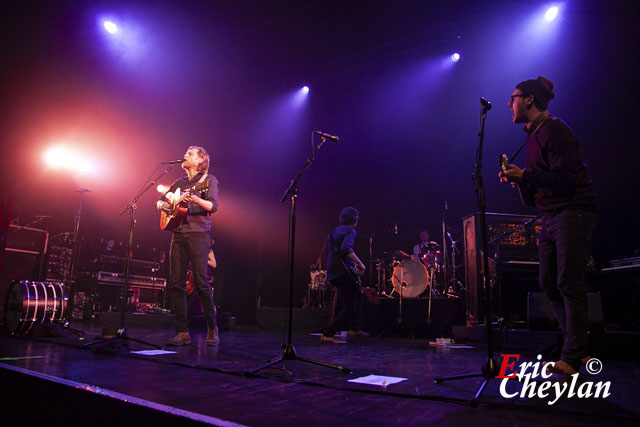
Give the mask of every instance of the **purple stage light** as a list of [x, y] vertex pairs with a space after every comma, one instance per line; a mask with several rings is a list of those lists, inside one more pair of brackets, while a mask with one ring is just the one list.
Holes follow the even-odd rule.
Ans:
[[559, 12], [559, 8], [556, 6], [552, 6], [554, 7], [550, 7], [545, 14], [545, 17], [544, 17], [546, 21], [550, 21], [554, 20], [557, 16]]
[[459, 61], [461, 57], [459, 53], [457, 52], [456, 52], [451, 55], [451, 59], [454, 63], [455, 62]]
[[118, 31], [118, 26], [113, 22], [108, 20], [104, 20], [106, 21], [103, 21], [103, 26], [108, 33], [113, 34], [117, 33]]
[[308, 86], [304, 85], [306, 86], [303, 86], [301, 90], [303, 94], [308, 94], [310, 90]]

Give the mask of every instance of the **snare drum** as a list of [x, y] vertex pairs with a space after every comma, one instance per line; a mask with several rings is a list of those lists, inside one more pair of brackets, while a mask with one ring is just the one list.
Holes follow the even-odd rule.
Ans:
[[407, 259], [396, 265], [392, 274], [392, 283], [395, 289], [399, 294], [402, 293], [403, 298], [411, 298], [416, 297], [423, 293], [427, 287], [428, 281], [428, 274], [424, 265], [417, 261]]
[[429, 251], [423, 255], [422, 260], [423, 264], [429, 268], [436, 269], [439, 273], [441, 264], [441, 255], [440, 251], [436, 250]]
[[63, 321], [64, 312], [68, 298], [62, 282], [40, 282], [24, 280], [19, 282], [15, 281], [11, 286], [5, 304], [5, 324], [11, 333], [29, 332], [35, 323], [43, 324]]

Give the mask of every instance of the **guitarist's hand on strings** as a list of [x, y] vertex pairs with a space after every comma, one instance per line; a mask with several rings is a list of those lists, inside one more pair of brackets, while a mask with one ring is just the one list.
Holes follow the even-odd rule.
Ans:
[[506, 165], [506, 170], [499, 172], [499, 178], [501, 183], [509, 182], [513, 184], [522, 180], [523, 170], [517, 166], [513, 164]]

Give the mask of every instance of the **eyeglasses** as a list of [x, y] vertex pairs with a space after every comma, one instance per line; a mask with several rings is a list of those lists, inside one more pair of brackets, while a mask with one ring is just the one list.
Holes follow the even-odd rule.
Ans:
[[529, 95], [520, 94], [516, 94], [518, 95], [511, 95], [510, 98], [510, 103], [513, 103], [515, 99], [515, 98], [520, 97], [526, 97]]

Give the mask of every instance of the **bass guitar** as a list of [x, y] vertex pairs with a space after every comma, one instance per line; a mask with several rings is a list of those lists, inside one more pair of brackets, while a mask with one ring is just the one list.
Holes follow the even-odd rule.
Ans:
[[197, 191], [200, 191], [208, 188], [208, 181], [203, 181], [189, 188], [183, 193], [181, 193], [179, 188], [173, 193], [167, 193], [165, 203], [169, 204], [161, 209], [160, 220], [160, 229], [169, 231], [176, 228], [186, 216], [187, 212], [187, 207], [181, 204], [184, 202], [185, 198]]
[[[535, 207], [535, 199], [532, 191], [528, 188], [521, 185], [517, 183], [511, 182], [512, 186], [518, 190], [521, 200], [524, 205], [528, 207]], [[508, 168], [509, 157], [505, 154], [501, 154], [499, 158], [499, 164], [502, 171], [506, 172]]]

